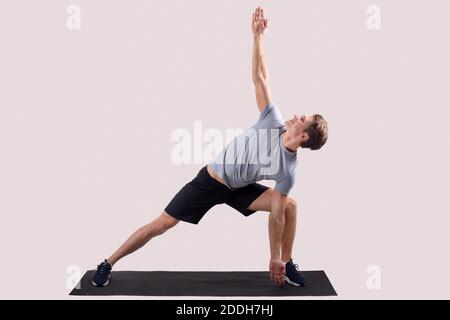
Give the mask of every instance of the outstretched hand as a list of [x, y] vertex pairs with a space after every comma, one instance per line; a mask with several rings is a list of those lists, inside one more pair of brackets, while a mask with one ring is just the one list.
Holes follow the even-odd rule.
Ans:
[[252, 28], [253, 34], [254, 36], [263, 35], [265, 30], [268, 28], [268, 19], [264, 19], [264, 12], [262, 8], [259, 7], [258, 6], [253, 14], [252, 21]]
[[285, 282], [285, 264], [279, 259], [271, 259], [269, 264], [269, 268], [270, 276], [272, 282], [279, 285], [279, 286], [283, 286]]

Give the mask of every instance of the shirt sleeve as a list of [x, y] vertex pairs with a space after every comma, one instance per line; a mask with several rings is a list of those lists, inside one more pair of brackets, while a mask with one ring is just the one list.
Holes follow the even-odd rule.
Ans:
[[258, 121], [255, 125], [255, 127], [264, 128], [276, 128], [280, 127], [284, 125], [284, 122], [281, 114], [276, 104], [271, 102], [266, 106], [260, 114]]
[[276, 184], [274, 188], [277, 191], [287, 196], [294, 185], [295, 181], [295, 178], [293, 174], [288, 174], [290, 175], [284, 176], [276, 180]]

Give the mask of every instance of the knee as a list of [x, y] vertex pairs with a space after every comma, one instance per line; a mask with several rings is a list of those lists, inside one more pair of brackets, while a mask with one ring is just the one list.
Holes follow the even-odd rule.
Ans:
[[286, 213], [289, 214], [293, 214], [295, 215], [297, 211], [297, 203], [294, 199], [290, 198], [287, 198], [286, 209]]
[[156, 232], [159, 234], [161, 234], [163, 233], [174, 226], [180, 221], [172, 217], [165, 212], [163, 212], [157, 220], [156, 228]]

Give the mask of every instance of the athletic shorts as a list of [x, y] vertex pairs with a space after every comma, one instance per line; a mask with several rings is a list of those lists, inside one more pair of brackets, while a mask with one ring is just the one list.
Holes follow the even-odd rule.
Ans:
[[198, 224], [207, 211], [216, 205], [224, 203], [235, 209], [245, 216], [248, 216], [257, 211], [247, 209], [253, 201], [259, 197], [268, 187], [258, 183], [253, 183], [244, 187], [236, 189], [231, 189], [210, 176], [207, 170], [207, 166], [204, 166], [198, 173], [195, 178], [183, 186], [166, 207], [165, 210], [169, 215], [179, 220], [194, 224]]

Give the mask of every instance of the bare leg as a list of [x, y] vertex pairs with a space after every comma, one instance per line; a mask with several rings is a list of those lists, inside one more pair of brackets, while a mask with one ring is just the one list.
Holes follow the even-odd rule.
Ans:
[[292, 257], [292, 253], [295, 236], [296, 230], [297, 206], [295, 200], [288, 198], [288, 202], [286, 208], [285, 222], [285, 226], [282, 237], [281, 254], [281, 261], [285, 262], [289, 261]]
[[[281, 254], [281, 260], [285, 262], [289, 261], [292, 257], [292, 253], [296, 230], [297, 210], [297, 205], [295, 200], [288, 197], [287, 200], [287, 204], [285, 214], [285, 225], [282, 237]], [[265, 211], [270, 212], [271, 208], [271, 201], [274, 190], [272, 189], [268, 189], [256, 199], [254, 201], [248, 208], [252, 210], [261, 211]]]
[[106, 260], [112, 265], [113, 265], [122, 258], [140, 248], [144, 245], [151, 239], [154, 237], [162, 234], [169, 229], [177, 224], [180, 221], [172, 217], [165, 212], [163, 212], [160, 216], [148, 224], [143, 226], [137, 230]]

